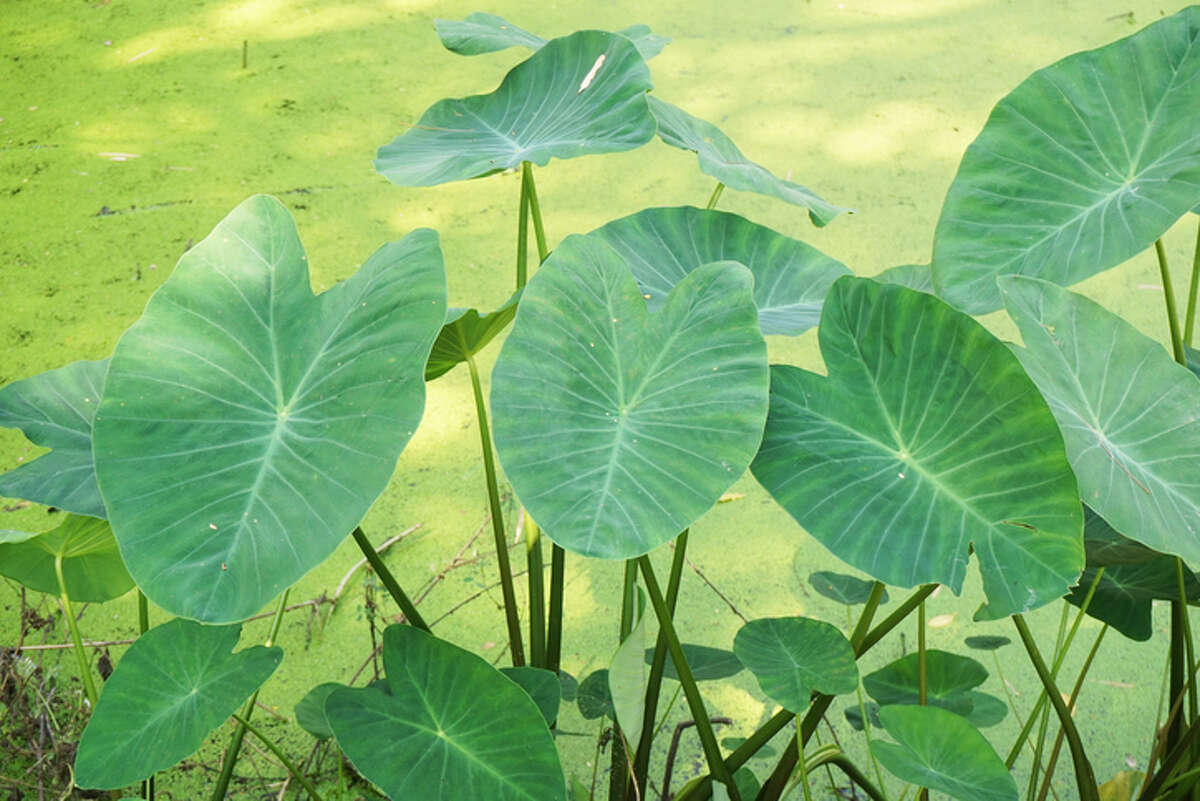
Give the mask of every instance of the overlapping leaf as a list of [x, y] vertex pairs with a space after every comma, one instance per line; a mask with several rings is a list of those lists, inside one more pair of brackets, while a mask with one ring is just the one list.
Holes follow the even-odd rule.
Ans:
[[[516, 46], [537, 50], [547, 43], [545, 39], [529, 32], [496, 15], [482, 12], [476, 12], [469, 15], [462, 21], [439, 19], [435, 20], [436, 31], [444, 47], [456, 53], [468, 56], [494, 52]], [[633, 42], [644, 60], [649, 60], [661, 52], [672, 39], [654, 34], [647, 25], [637, 24], [616, 32]]]
[[515, 316], [520, 293], [512, 295], [499, 309], [481, 315], [476, 309], [452, 308], [447, 311], [446, 321], [433, 345], [425, 370], [425, 381], [431, 381], [445, 374], [459, 364], [474, 356], [506, 328]]
[[808, 707], [812, 691], [835, 695], [854, 692], [858, 684], [858, 672], [853, 648], [843, 634], [835, 627], [823, 621], [799, 617], [757, 619], [745, 624], [738, 632], [734, 641], [734, 652], [741, 663], [754, 674], [763, 692], [771, 699], [787, 709], [798, 714]]
[[547, 725], [553, 725], [557, 718], [559, 706], [562, 699], [562, 690], [560, 680], [553, 672], [544, 669], [525, 666], [500, 668], [500, 672], [524, 690], [536, 704]]
[[1195, 110], [1200, 107], [1200, 7], [1193, 6], [1104, 48], [1075, 54], [1030, 76], [995, 107], [981, 134], [966, 151], [943, 207], [934, 240], [933, 269], [938, 292], [972, 314], [992, 311], [1002, 304], [994, 277], [1017, 273], [1068, 285], [1121, 263], [1146, 248], [1200, 200], [1200, 129], [1195, 122]]
[[[855, 605], [865, 603], [869, 598], [875, 583], [849, 575], [826, 571], [816, 571], [809, 575], [809, 584], [821, 595], [842, 604], [849, 605]], [[887, 603], [888, 595], [885, 589], [880, 598], [880, 603]], [[798, 552], [797, 562], [801, 554]]]
[[[998, 723], [1006, 716], [1007, 708], [1003, 701], [974, 689], [988, 677], [987, 670], [977, 661], [971, 658], [935, 649], [926, 651], [926, 688], [928, 704], [946, 709], [965, 718], [974, 726], [985, 727]], [[864, 689], [880, 706], [918, 704], [920, 700], [919, 655], [913, 652], [864, 677], [863, 682]]]
[[378, 250], [355, 275], [315, 298], [310, 288], [305, 257], [289, 212], [275, 199], [259, 196], [242, 203], [203, 241], [187, 253], [138, 321], [122, 337], [112, 359], [94, 434], [97, 477], [123, 558], [144, 592], [160, 606], [178, 615], [215, 622], [245, 619], [322, 560], [347, 536], [390, 480], [397, 458], [421, 418], [424, 402], [423, 372], [430, 347], [445, 317], [445, 277], [435, 233], [424, 229]]
[[[733, 652], [723, 649], [684, 642], [681, 647], [695, 681], [709, 681], [725, 679], [738, 674], [744, 667]], [[664, 677], [678, 681], [678, 676], [673, 660], [668, 658], [664, 665]], [[651, 664], [653, 660], [654, 648], [647, 648], [644, 653], [645, 664]]]
[[40, 534], [0, 531], [0, 574], [7, 576], [36, 591], [57, 595], [61, 593], [58, 575], [60, 559], [64, 588], [69, 598], [76, 601], [103, 602], [119, 597], [133, 588], [134, 584], [122, 561], [110, 527], [106, 521], [93, 517], [69, 515], [58, 527]]

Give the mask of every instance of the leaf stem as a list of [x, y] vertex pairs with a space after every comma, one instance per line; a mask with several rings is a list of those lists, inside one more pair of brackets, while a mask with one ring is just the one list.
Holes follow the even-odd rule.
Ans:
[[527, 192], [530, 215], [532, 219], [539, 258], [539, 263], [544, 262], [549, 255], [537, 191], [533, 175], [531, 162], [523, 161], [522, 166], [523, 183], [528, 178]]
[[1155, 240], [1154, 246], [1159, 266], [1163, 288], [1173, 355], [1176, 361], [1182, 365], [1186, 366], [1186, 356], [1180, 331], [1175, 298], [1165, 250], [1162, 239], [1160, 238]]
[[[136, 591], [137, 595], [139, 624], [139, 635], [145, 634], [150, 628], [148, 600], [139, 587]], [[141, 786], [142, 797], [148, 801], [154, 801], [155, 795], [155, 778], [153, 774], [142, 781]]]
[[[925, 601], [923, 599], [918, 608], [917, 616], [918, 632], [918, 700], [920, 706], [927, 706], [928, 683], [927, 678], [926, 629]], [[916, 795], [916, 801], [928, 801], [929, 796], [927, 788], [923, 786], [918, 788]]]
[[714, 210], [719, 199], [725, 187], [723, 182], [718, 181], [714, 189], [706, 206], [706, 210]]
[[543, 552], [540, 537], [540, 529], [527, 510], [523, 510], [526, 539], [526, 556], [528, 577], [530, 664], [535, 667], [544, 668], [546, 663], [545, 633], [546, 635]]
[[1193, 341], [1194, 326], [1195, 322], [1198, 290], [1200, 286], [1200, 223], [1198, 223], [1196, 241], [1189, 287], [1184, 330], [1184, 343], [1190, 346]]
[[355, 541], [373, 569], [400, 608], [406, 619], [410, 624], [420, 629], [431, 633], [430, 627], [424, 620], [372, 545], [360, 527], [356, 527], [352, 534]]
[[[625, 560], [624, 568], [619, 626], [618, 646], [624, 642], [634, 629], [637, 612], [637, 564], [634, 559]], [[625, 742], [625, 736], [614, 714], [613, 727], [613, 744], [611, 755], [609, 801], [624, 801], [627, 797], [627, 783], [629, 776], [627, 750], [619, 746]]]
[[[1101, 643], [1109, 627], [1105, 622], [1096, 638], [1086, 658], [1070, 694], [1067, 706], [1069, 712], [1073, 713], [1085, 678], [1090, 668]], [[1046, 763], [1044, 779], [1037, 797], [1037, 801], [1044, 801], [1051, 786], [1054, 771], [1064, 738], [1064, 730], [1060, 728], [1049, 757]]]
[[233, 718], [238, 721], [239, 725], [243, 726], [266, 746], [271, 753], [279, 760], [288, 771], [303, 787], [313, 801], [322, 801], [321, 797], [311, 783], [282, 752], [275, 743], [260, 730], [239, 714], [234, 713]]
[[517, 290], [523, 289], [527, 282], [528, 242], [528, 220], [529, 212], [528, 187], [530, 175], [523, 167], [521, 177], [517, 239], [516, 286]]
[[806, 774], [824, 765], [833, 765], [839, 768], [850, 780], [856, 784], [874, 801], [887, 801], [886, 797], [880, 790], [873, 785], [863, 772], [858, 769], [839, 747], [831, 744], [823, 747], [814, 752], [811, 758], [805, 761], [804, 769]]
[[546, 649], [546, 668], [557, 673], [560, 667], [562, 640], [562, 623], [564, 603], [565, 561], [565, 550], [551, 540], [551, 560]]
[[60, 551], [55, 558], [55, 570], [60, 593], [60, 600], [73, 645], [73, 650], [76, 655], [80, 675], [90, 707], [94, 712], [98, 698], [98, 694], [91, 673], [90, 665], [77, 624], [69, 595], [66, 588], [62, 566], [62, 555]]

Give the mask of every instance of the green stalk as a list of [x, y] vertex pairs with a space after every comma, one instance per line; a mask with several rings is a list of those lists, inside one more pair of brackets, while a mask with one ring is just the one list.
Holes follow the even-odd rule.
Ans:
[[660, 627], [665, 634], [677, 675], [682, 686], [703, 747], [710, 771], [715, 778], [726, 786], [731, 801], [742, 801], [738, 789], [723, 759], [709, 720], [709, 715], [694, 679], [674, 627], [671, 615], [660, 589], [651, 564], [647, 556], [641, 556], [637, 560]]
[[241, 715], [234, 713], [233, 718], [238, 721], [239, 725], [243, 726], [261, 742], [284, 766], [288, 771], [303, 787], [313, 801], [323, 801], [311, 783], [282, 752], [273, 741]]
[[[141, 589], [137, 589], [138, 612], [139, 622], [139, 635], [145, 634], [150, 627], [148, 601]], [[141, 786], [142, 797], [148, 801], [154, 801], [155, 795], [155, 777], [153, 775], [142, 781]]]
[[[1176, 573], [1185, 649], [1185, 660], [1187, 666], [1195, 665], [1194, 641], [1189, 619], [1188, 602], [1182, 559], [1176, 557]], [[1195, 689], [1188, 693], [1188, 704], [1189, 720], [1194, 721], [1200, 718]]]
[[530, 215], [532, 219], [539, 258], [539, 264], [545, 261], [549, 254], [536, 187], [530, 162], [524, 161], [522, 165], [523, 184], [527, 180], [527, 192]]
[[[613, 726], [613, 743], [611, 757], [609, 801], [622, 801], [628, 797], [626, 793], [629, 775], [626, 749], [622, 745], [624, 741], [624, 735], [619, 724], [614, 717]], [[623, 643], [631, 633], [635, 625], [636, 603], [636, 587], [637, 565], [634, 559], [625, 560], [621, 602], [618, 644]]]
[[1198, 225], [1187, 303], [1184, 336], [1185, 344], [1190, 346], [1193, 341], [1194, 326], [1195, 322], [1198, 289], [1200, 289], [1200, 225]]
[[1155, 250], [1161, 274], [1173, 355], [1177, 362], [1186, 366], [1186, 355], [1183, 345], [1183, 338], [1180, 331], [1175, 299], [1164, 246], [1161, 238], [1155, 240]]
[[[807, 759], [798, 759], [798, 778], [802, 786], [805, 801], [813, 801], [808, 779]], [[793, 784], [789, 786], [789, 791], [795, 785]]]
[[528, 224], [529, 210], [528, 187], [530, 175], [523, 166], [520, 193], [518, 227], [517, 239], [516, 284], [517, 291], [522, 289], [527, 282], [528, 241]]
[[[1073, 713], [1084, 681], [1101, 643], [1108, 629], [1108, 624], [1105, 622], [1096, 638], [1086, 658], [1070, 694], [1067, 706], [1069, 712]], [[1064, 730], [1060, 728], [1049, 758], [1046, 764], [1044, 780], [1037, 797], [1038, 801], [1045, 801], [1050, 787], [1058, 757], [1060, 753], [1064, 737]]]
[[77, 624], [69, 595], [66, 589], [62, 566], [62, 554], [58, 553], [55, 560], [55, 569], [60, 592], [60, 601], [71, 637], [80, 675], [90, 707], [94, 712], [98, 696], [92, 676], [89, 662]]
[[[927, 670], [926, 647], [926, 627], [925, 602], [923, 601], [919, 604], [917, 616], [918, 630], [918, 698], [920, 706], [927, 706]], [[929, 801], [928, 789], [922, 786], [917, 790], [916, 801]]]
[[543, 554], [540, 538], [540, 529], [526, 510], [524, 514], [524, 527], [526, 534], [526, 555], [528, 580], [530, 647], [530, 664], [534, 667], [544, 668], [546, 664], [545, 633], [545, 607]]
[[1180, 702], [1184, 684], [1185, 664], [1185, 646], [1183, 636], [1183, 605], [1175, 598], [1171, 602], [1171, 627], [1168, 658], [1170, 667], [1169, 690], [1169, 699], [1178, 712], [1168, 721], [1165, 746], [1168, 750], [1174, 747], [1179, 741], [1186, 724]]
[[[860, 642], [856, 642], [852, 635], [851, 642], [855, 647], [856, 657], [862, 655], [876, 644], [902, 621], [923, 601], [937, 588], [938, 584], [926, 584], [919, 588], [895, 610], [886, 618], [867, 633]], [[864, 609], [864, 618], [868, 610]]]
[[1147, 782], [1137, 797], [1138, 801], [1147, 801], [1158, 798], [1161, 791], [1173, 772], [1177, 764], [1189, 749], [1193, 740], [1200, 731], [1200, 720], [1192, 723], [1181, 739], [1180, 743], [1165, 756], [1157, 772]]
[[856, 784], [874, 801], [887, 801], [886, 797], [848, 758], [836, 745], [827, 745], [816, 751], [803, 767], [805, 773], [825, 765], [833, 765], [839, 768], [850, 780]]
[[[886, 790], [886, 786], [879, 763], [871, 749], [871, 724], [866, 709], [861, 681], [856, 684], [855, 690], [858, 709], [863, 726], [863, 732], [867, 747], [867, 752], [870, 758], [876, 778], [880, 787]], [[845, 607], [847, 628], [850, 627], [851, 618], [850, 607]], [[799, 765], [803, 766], [804, 760], [800, 760]]]
[[1022, 615], [1016, 614], [1012, 618], [1022, 641], [1063, 728], [1073, 760], [1080, 801], [1099, 801], [1097, 782], [1070, 713], [1060, 695], [1049, 669], [1043, 660], [1035, 642]]
[[557, 673], [560, 667], [561, 656], [565, 569], [565, 550], [552, 542], [551, 555], [550, 582], [546, 650], [546, 664], [548, 669]]
[[429, 626], [423, 619], [412, 602], [404, 592], [393, 575], [369, 541], [360, 527], [355, 527], [352, 536], [372, 568], [400, 608], [406, 619], [410, 624], [427, 632], [432, 632]]
[[725, 187], [723, 182], [718, 181], [710, 198], [706, 206], [706, 210], [713, 210], [716, 206], [719, 199]]
[[[221, 771], [209, 801], [225, 801], [228, 788], [240, 751], [257, 699], [259, 690], [255, 690], [244, 706], [237, 725], [224, 756]], [[285, 590], [279, 598], [267, 637], [264, 644], [267, 648], [272, 646], [280, 630], [290, 590]]]
[[513, 582], [503, 518], [503, 510], [500, 501], [486, 406], [483, 396], [478, 370], [473, 356], [468, 356], [467, 360], [473, 389], [480, 434], [489, 507], [498, 562], [498, 566], [512, 662], [514, 666], [522, 666], [526, 663], [522, 641], [518, 609]]

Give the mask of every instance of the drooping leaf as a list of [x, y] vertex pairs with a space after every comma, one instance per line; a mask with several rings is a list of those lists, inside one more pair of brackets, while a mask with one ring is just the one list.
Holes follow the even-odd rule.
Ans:
[[967, 150], [947, 196], [936, 231], [933, 252], [933, 274], [939, 293], [964, 310], [978, 314], [999, 308], [1001, 301], [994, 277], [1012, 273], [1043, 278], [1065, 286], [1123, 262], [1146, 248], [1200, 200], [1200, 127], [1195, 126], [1195, 110], [1200, 103], [1200, 7], [1191, 7], [1101, 49], [1078, 53], [1034, 73], [996, 106], [979, 136]]
[[553, 672], [544, 669], [525, 666], [500, 668], [500, 672], [519, 686], [527, 693], [537, 706], [547, 725], [553, 725], [557, 718], [562, 695], [560, 680]]
[[971, 543], [978, 558], [988, 603], [976, 616], [989, 620], [1042, 605], [1063, 595], [1083, 568], [1082, 519], [1075, 484], [1053, 416], [1010, 350], [977, 323], [929, 294], [848, 276], [834, 283], [822, 315], [820, 342], [829, 378], [788, 366], [772, 366], [771, 409], [761, 450], [752, 467], [755, 477], [806, 530], [842, 559], [885, 583], [905, 587], [935, 581], [960, 591]]
[[651, 96], [650, 108], [658, 124], [658, 135], [667, 145], [697, 153], [701, 171], [732, 189], [753, 192], [772, 197], [808, 210], [810, 220], [814, 225], [823, 226], [848, 209], [830, 204], [805, 186], [779, 178], [760, 165], [747, 159], [733, 142], [715, 125], [693, 116], [676, 106]]
[[566, 801], [566, 785], [554, 742], [541, 712], [527, 693], [479, 657], [411, 626], [393, 625], [384, 630], [383, 659], [391, 696], [366, 688], [341, 687], [329, 694], [324, 711], [337, 742], [356, 770], [394, 799], [426, 799], [433, 801], [488, 798], [503, 801]]
[[880, 283], [896, 284], [931, 294], [935, 292], [931, 268], [929, 264], [909, 264], [895, 266], [887, 269], [873, 278]]
[[284, 653], [277, 647], [252, 646], [233, 654], [240, 635], [241, 626], [208, 626], [176, 618], [147, 631], [127, 651], [106, 683], [90, 720], [80, 740], [74, 766], [76, 785], [86, 788], [115, 789], [127, 786], [172, 766], [196, 751], [210, 732], [226, 720], [277, 668]]
[[[857, 705], [852, 705], [844, 708], [844, 716], [848, 724], [856, 731], [864, 731], [864, 726], [861, 711]], [[880, 707], [877, 703], [869, 701], [864, 703], [865, 708], [869, 723], [873, 727], [878, 728], [882, 728], [878, 715]]]
[[593, 672], [583, 679], [579, 684], [576, 700], [581, 716], [586, 720], [592, 720], [604, 717], [613, 718], [613, 703], [608, 680], [608, 669], [604, 668]]
[[329, 695], [336, 689], [344, 685], [337, 682], [326, 682], [316, 686], [305, 695], [295, 706], [294, 713], [298, 725], [318, 740], [326, 739], [333, 736], [324, 712], [324, 704]]
[[519, 166], [524, 160], [543, 166], [552, 159], [631, 150], [651, 140], [656, 127], [644, 94], [651, 88], [649, 72], [636, 47], [623, 36], [595, 31], [583, 31], [551, 41], [509, 72], [496, 90], [489, 94], [437, 101], [407, 131], [379, 150], [374, 166], [386, 179], [403, 186], [426, 186], [480, 177]]
[[425, 381], [431, 381], [445, 374], [459, 364], [478, 353], [509, 325], [515, 315], [520, 293], [513, 294], [499, 309], [482, 315], [475, 309], [452, 308], [447, 311], [446, 319], [432, 348], [425, 369]]
[[[868, 599], [874, 586], [874, 582], [858, 578], [850, 575], [827, 571], [817, 571], [810, 574], [809, 583], [819, 594], [836, 602], [847, 605], [855, 605], [865, 603]], [[881, 596], [880, 603], [885, 603], [890, 599], [885, 589]]]
[[[455, 53], [468, 56], [494, 52], [516, 46], [537, 50], [547, 43], [545, 39], [529, 32], [496, 15], [480, 12], [469, 14], [463, 21], [435, 19], [435, 27], [443, 46]], [[672, 39], [656, 35], [645, 24], [636, 24], [617, 32], [633, 42], [644, 60], [649, 60], [661, 52]]]
[[518, 497], [548, 536], [568, 551], [605, 558], [632, 558], [668, 541], [708, 510], [744, 471], [758, 445], [766, 412], [767, 355], [751, 294], [752, 276], [744, 267], [723, 262], [694, 270], [673, 290], [658, 314], [649, 314], [635, 282], [620, 256], [601, 240], [572, 235], [558, 247], [525, 288], [514, 327], [503, 346], [491, 378], [495, 441], [500, 460]]
[[124, 595], [135, 585], [122, 561], [109, 524], [102, 519], [69, 514], [58, 527], [40, 534], [0, 531], [0, 573], [19, 582], [30, 589], [58, 596], [60, 591], [56, 564], [61, 557], [61, 566], [66, 593], [73, 601], [104, 602]]
[[636, 750], [642, 733], [646, 686], [646, 673], [642, 657], [645, 647], [645, 635], [644, 592], [638, 586], [638, 594], [643, 608], [628, 636], [623, 640], [611, 659], [608, 671], [608, 683], [615, 718], [631, 750]]
[[188, 251], [137, 322], [123, 335], [112, 358], [94, 433], [97, 477], [123, 558], [140, 587], [160, 607], [179, 615], [216, 623], [247, 618], [332, 552], [360, 520], [392, 475], [396, 461], [420, 419], [424, 404], [423, 367], [445, 313], [445, 278], [436, 234], [424, 229], [379, 249], [354, 276], [314, 298], [309, 284], [307, 264], [293, 221], [283, 204], [261, 195], [243, 202], [203, 241]]
[[[927, 704], [944, 708], [965, 717], [973, 710], [973, 699], [968, 693], [987, 679], [988, 673], [982, 664], [971, 658], [935, 649], [928, 649], [926, 655]], [[919, 702], [919, 655], [913, 652], [864, 677], [863, 686], [867, 693], [883, 707], [900, 704], [915, 704]]]
[[[734, 653], [728, 650], [687, 643], [682, 643], [682, 649], [695, 681], [708, 681], [725, 679], [738, 674], [744, 667]], [[664, 677], [678, 681], [678, 675], [672, 659], [668, 658], [665, 663]], [[646, 664], [652, 664], [654, 650], [650, 648], [643, 653]]]
[[1046, 399], [1061, 428], [1082, 499], [1119, 532], [1158, 551], [1175, 554], [1192, 561], [1200, 560], [1200, 397], [1200, 382], [1187, 370], [1173, 361], [1165, 349], [1118, 317], [1089, 300], [1048, 282], [1012, 275], [999, 280], [1006, 308], [1020, 329], [1026, 347], [1016, 353]]
[[785, 708], [798, 714], [808, 707], [813, 690], [829, 695], [855, 692], [859, 677], [853, 648], [843, 634], [834, 626], [823, 621], [799, 617], [753, 619], [741, 628], [735, 637], [733, 649], [739, 661], [753, 673], [764, 693]]
[[1011, 639], [1004, 636], [992, 635], [967, 636], [964, 641], [967, 647], [978, 650], [996, 650], [1011, 643]]
[[588, 235], [604, 240], [625, 259], [638, 282], [649, 309], [657, 312], [672, 289], [691, 271], [704, 264], [721, 261], [738, 261], [754, 274], [754, 298], [763, 334], [799, 335], [817, 324], [824, 299], [834, 279], [850, 273], [847, 267], [810, 246], [732, 213], [688, 207], [650, 208], [605, 224]]
[[943, 792], [960, 801], [1017, 801], [1018, 793], [1013, 777], [988, 741], [964, 719], [937, 706], [883, 706], [879, 713], [882, 726], [897, 743], [876, 739], [871, 742], [871, 752], [889, 772], [906, 782]]
[[24, 499], [83, 515], [105, 517], [105, 509], [96, 482], [92, 454], [92, 425], [102, 394], [108, 360], [78, 362], [9, 384], [0, 390], [0, 427], [20, 429], [32, 443], [52, 450], [47, 453], [0, 476], [0, 494]]

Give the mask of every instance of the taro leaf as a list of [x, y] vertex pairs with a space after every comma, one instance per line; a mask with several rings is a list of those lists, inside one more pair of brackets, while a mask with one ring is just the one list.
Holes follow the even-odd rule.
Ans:
[[760, 687], [769, 698], [789, 710], [799, 713], [808, 707], [812, 691], [835, 695], [853, 692], [858, 685], [858, 672], [853, 648], [843, 634], [835, 627], [823, 621], [799, 617], [753, 619], [741, 628], [735, 637], [733, 649], [739, 661], [755, 675]]
[[[740, 672], [744, 666], [732, 651], [705, 646], [685, 643], [682, 647], [685, 657], [696, 681], [705, 681], [718, 680], [731, 677]], [[672, 658], [665, 661], [664, 677], [678, 681], [678, 676]], [[644, 653], [645, 664], [652, 664], [654, 649], [649, 647]]]
[[1142, 564], [1153, 561], [1161, 557], [1161, 553], [1119, 534], [1097, 513], [1085, 504], [1084, 509], [1084, 541], [1088, 567], [1092, 568]]
[[[546, 44], [546, 40], [523, 29], [496, 15], [480, 12], [469, 14], [463, 22], [436, 18], [435, 27], [440, 40], [447, 49], [458, 54], [468, 56], [490, 53], [516, 46], [537, 50]], [[649, 27], [643, 24], [636, 24], [617, 32], [633, 42], [644, 60], [649, 60], [660, 53], [672, 39], [654, 34]]]
[[311, 690], [295, 705], [294, 712], [297, 723], [307, 732], [317, 739], [322, 740], [333, 736], [324, 712], [324, 705], [327, 698], [335, 689], [344, 685], [337, 682], [326, 682], [316, 686]]
[[646, 684], [646, 673], [642, 658], [645, 641], [645, 635], [644, 592], [639, 586], [637, 590], [642, 611], [629, 634], [621, 643], [610, 662], [607, 679], [615, 718], [631, 749], [636, 750], [642, 733]]
[[[742, 746], [749, 739], [745, 737], [726, 737], [721, 740], [720, 744], [726, 751], [731, 752]], [[757, 750], [754, 754], [752, 758], [763, 759], [768, 759], [776, 756], [777, 752], [773, 747], [767, 744]]]
[[374, 166], [386, 179], [403, 186], [426, 186], [480, 177], [521, 165], [524, 160], [543, 166], [552, 159], [631, 150], [651, 140], [656, 126], [645, 99], [651, 85], [649, 71], [634, 45], [623, 36], [595, 31], [583, 31], [551, 41], [508, 73], [499, 87], [490, 94], [437, 101], [407, 131], [379, 150]]
[[701, 171], [732, 189], [753, 192], [772, 197], [807, 209], [813, 225], [823, 226], [848, 209], [830, 204], [806, 187], [777, 177], [762, 166], [747, 159], [733, 142], [715, 125], [693, 116], [676, 106], [651, 96], [649, 100], [651, 110], [658, 123], [658, 135], [667, 145], [697, 153]]
[[[868, 599], [874, 586], [874, 582], [862, 579], [849, 575], [828, 571], [816, 571], [809, 575], [809, 583], [817, 593], [836, 602], [847, 605], [855, 605], [865, 603]], [[888, 595], [885, 589], [880, 598], [880, 603], [887, 603]]]
[[579, 682], [573, 675], [563, 670], [558, 670], [561, 690], [561, 700], [564, 702], [574, 702], [579, 688]]
[[1033, 278], [1012, 276], [999, 279], [1005, 306], [1020, 329], [1026, 347], [1016, 352], [1059, 422], [1082, 499], [1119, 532], [1158, 551], [1175, 554], [1194, 562], [1200, 560], [1200, 385], [1186, 368], [1174, 362], [1164, 348], [1092, 301], [1053, 284]]
[[[988, 673], [981, 663], [971, 658], [930, 648], [926, 653], [927, 704], [944, 708], [966, 717], [973, 709], [973, 699], [968, 692], [986, 680]], [[882, 706], [901, 704], [914, 704], [919, 702], [918, 654], [914, 652], [864, 677], [863, 686], [867, 693]]]
[[634, 279], [620, 256], [601, 240], [572, 235], [558, 247], [525, 288], [514, 327], [503, 346], [491, 377], [495, 443], [502, 465], [518, 497], [549, 537], [569, 551], [604, 558], [632, 558], [668, 541], [706, 512], [744, 471], [757, 449], [766, 413], [767, 355], [751, 296], [753, 277], [742, 265], [719, 263], [696, 269], [674, 288], [658, 314], [649, 314]]
[[884, 706], [879, 712], [882, 726], [898, 743], [875, 740], [871, 743], [871, 752], [887, 770], [903, 781], [945, 793], [961, 801], [1016, 801], [1018, 793], [1015, 781], [1002, 761], [981, 733], [963, 718], [936, 706]]
[[446, 319], [437, 338], [434, 343], [425, 368], [425, 381], [431, 381], [445, 374], [459, 364], [466, 361], [478, 353], [509, 325], [515, 315], [520, 293], [513, 294], [500, 308], [482, 315], [475, 309], [452, 308], [447, 311]]
[[108, 359], [97, 361], [81, 361], [10, 384], [0, 390], [0, 427], [20, 429], [33, 444], [49, 448], [49, 452], [0, 476], [0, 494], [24, 499], [92, 517], [105, 517], [105, 508], [96, 484], [92, 453], [92, 423], [100, 401], [108, 363]]
[[733, 261], [743, 264], [754, 274], [754, 298], [763, 334], [799, 335], [818, 324], [822, 303], [833, 281], [851, 272], [844, 265], [808, 245], [731, 213], [687, 207], [651, 208], [608, 223], [588, 235], [606, 241], [625, 259], [637, 280], [650, 310], [658, 311], [670, 291], [694, 269], [710, 262]]
[[972, 710], [966, 717], [969, 723], [978, 728], [989, 727], [1000, 724], [1008, 714], [1008, 706], [1005, 701], [989, 694], [978, 691], [970, 691], [967, 695], [972, 699]]
[[337, 688], [325, 703], [325, 714], [339, 746], [357, 770], [392, 798], [449, 801], [456, 799], [496, 799], [504, 801], [566, 801], [565, 781], [554, 742], [541, 712], [527, 693], [479, 657], [411, 626], [394, 624], [383, 631], [383, 658], [391, 696], [366, 688]]
[[772, 367], [771, 409], [761, 450], [751, 469], [759, 481], [796, 520], [840, 558], [885, 583], [903, 587], [935, 581], [960, 591], [971, 543], [979, 559], [988, 604], [976, 616], [987, 620], [1034, 608], [1062, 596], [1075, 581], [1083, 564], [1080, 502], [1053, 415], [1011, 352], [975, 321], [928, 294], [848, 276], [835, 282], [824, 308], [819, 339], [830, 378], [788, 366]]
[[979, 635], [966, 637], [964, 641], [968, 648], [979, 650], [996, 650], [1011, 643], [1011, 639], [1005, 636], [993, 635]]
[[0, 573], [33, 590], [57, 596], [61, 593], [56, 565], [60, 557], [65, 591], [70, 599], [87, 602], [104, 602], [124, 595], [135, 585], [122, 561], [110, 527], [106, 521], [92, 517], [69, 515], [55, 529], [39, 534], [0, 531]]
[[[862, 731], [864, 727], [859, 706], [845, 706], [844, 713], [845, 719], [852, 728], [857, 731]], [[879, 720], [879, 712], [880, 706], [873, 702], [867, 702], [864, 704], [870, 725], [876, 728], [882, 728], [881, 724]]]
[[523, 689], [535, 703], [547, 725], [552, 725], [557, 718], [562, 695], [559, 678], [552, 672], [544, 669], [525, 666], [500, 668], [500, 672]]
[[[739, 796], [743, 799], [751, 799], [756, 798], [761, 788], [761, 785], [756, 776], [750, 768], [743, 767], [736, 770], [733, 775], [735, 786], [737, 787]], [[723, 791], [725, 786], [717, 783], [713, 784], [715, 798], [715, 791], [719, 786]]]
[[591, 720], [603, 717], [613, 718], [613, 700], [610, 692], [608, 676], [608, 669], [600, 669], [590, 674], [579, 683], [576, 700], [581, 716], [586, 720]]
[[436, 233], [424, 229], [381, 248], [350, 278], [315, 298], [309, 286], [306, 260], [293, 221], [283, 204], [261, 195], [243, 202], [202, 242], [184, 254], [173, 274], [151, 299], [142, 318], [123, 335], [112, 358], [94, 433], [97, 476], [122, 555], [139, 586], [158, 605], [178, 615], [216, 623], [247, 618], [331, 553], [359, 521], [392, 476], [397, 458], [421, 417], [424, 404], [423, 367], [445, 313], [445, 278]]
[[106, 683], [90, 720], [80, 740], [74, 766], [76, 785], [86, 788], [113, 789], [127, 786], [172, 766], [196, 751], [211, 731], [225, 721], [277, 668], [284, 653], [277, 647], [252, 646], [233, 654], [241, 629], [240, 625], [216, 627], [176, 618], [146, 632], [127, 651]]
[[930, 264], [910, 264], [895, 266], [887, 269], [873, 277], [879, 283], [896, 284], [919, 291], [931, 294], [935, 292]]
[[1186, 365], [1191, 372], [1198, 377], [1200, 377], [1200, 351], [1187, 345], [1184, 345]]
[[1033, 74], [996, 106], [979, 137], [968, 147], [949, 191], [935, 233], [932, 273], [940, 294], [969, 313], [986, 313], [1001, 307], [995, 276], [1013, 273], [1041, 277], [1065, 286], [1117, 265], [1145, 249], [1200, 200], [1200, 127], [1194, 123], [1200, 102], [1200, 7], [1192, 7], [1098, 50], [1078, 53]]

